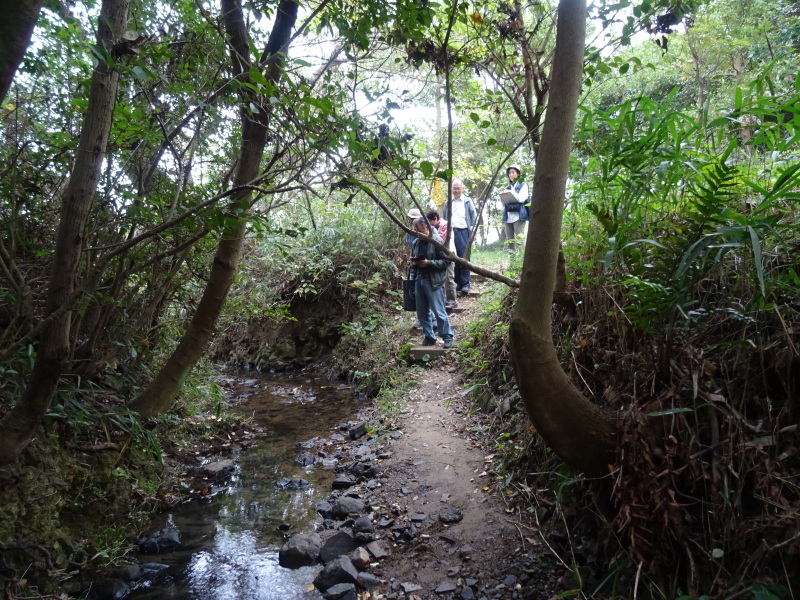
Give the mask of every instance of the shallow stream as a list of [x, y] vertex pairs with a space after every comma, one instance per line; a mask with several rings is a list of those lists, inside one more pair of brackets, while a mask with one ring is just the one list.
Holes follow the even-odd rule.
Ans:
[[[299, 532], [315, 515], [314, 504], [328, 494], [335, 471], [319, 466], [303, 467], [294, 460], [302, 450], [298, 444], [314, 437], [328, 438], [337, 424], [353, 419], [356, 409], [353, 388], [306, 377], [263, 375], [249, 373], [231, 375], [237, 383], [237, 394], [253, 395], [233, 409], [253, 419], [254, 426], [263, 428], [269, 433], [253, 447], [235, 452], [236, 469], [228, 482], [212, 499], [178, 506], [160, 517], [152, 528], [177, 527], [181, 536], [181, 545], [175, 552], [140, 557], [141, 563], [152, 562], [168, 566], [157, 577], [143, 584], [128, 597], [134, 599], [283, 600], [322, 598], [311, 584], [320, 567], [305, 567], [294, 571], [278, 566], [278, 551], [286, 536]], [[308, 480], [309, 488], [296, 490], [280, 489], [275, 484], [283, 478]]]

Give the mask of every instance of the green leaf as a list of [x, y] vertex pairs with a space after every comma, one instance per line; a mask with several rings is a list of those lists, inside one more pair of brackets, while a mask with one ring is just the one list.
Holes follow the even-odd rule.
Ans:
[[150, 74], [140, 65], [135, 65], [137, 66], [132, 67], [131, 72], [134, 77], [139, 80], [144, 81], [150, 78]]
[[497, 140], [493, 138], [489, 138], [488, 140], [487, 138], [486, 144], [489, 146], [493, 146], [497, 144]]
[[771, 583], [754, 585], [751, 590], [753, 595], [753, 600], [780, 600], [785, 598], [789, 598], [789, 590], [783, 585], [772, 582]]
[[330, 102], [326, 99], [322, 99], [311, 96], [306, 97], [302, 98], [302, 102], [312, 105], [318, 108], [325, 113], [330, 112], [332, 108]]
[[632, 241], [625, 244], [622, 248], [623, 249], [636, 244], [640, 243], [644, 243], [653, 245], [663, 249], [668, 250], [667, 246], [661, 243], [651, 239], [637, 239]]
[[716, 128], [727, 124], [735, 120], [727, 116], [723, 116], [713, 120], [707, 126], [708, 129]]
[[476, 124], [478, 124], [480, 120], [481, 120], [479, 115], [477, 113], [473, 112], [469, 114], [469, 116], [472, 121]]
[[267, 80], [261, 71], [255, 66], [251, 66], [249, 70], [249, 77], [252, 82], [266, 86], [268, 84]]
[[694, 412], [693, 409], [687, 408], [675, 408], [661, 411], [657, 411], [649, 413], [645, 416], [654, 417], [665, 416], [682, 413], [689, 413]]
[[760, 240], [755, 230], [752, 226], [748, 226], [747, 229], [750, 234], [751, 241], [754, 260], [758, 279], [762, 295], [765, 296], [765, 285]]
[[767, 190], [755, 182], [746, 178], [742, 179], [746, 185], [755, 191], [765, 195], [768, 193]]
[[96, 59], [99, 63], [103, 63], [112, 68], [114, 64], [113, 60], [110, 54], [106, 48], [102, 46], [95, 44], [90, 44], [89, 47], [91, 53], [94, 59]]
[[426, 178], [431, 176], [434, 170], [434, 166], [431, 162], [427, 161], [422, 161], [419, 163], [419, 167], [423, 174]]

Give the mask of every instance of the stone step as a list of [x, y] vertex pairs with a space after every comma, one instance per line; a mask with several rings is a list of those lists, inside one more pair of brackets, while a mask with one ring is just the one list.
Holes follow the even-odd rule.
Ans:
[[459, 314], [465, 311], [465, 309], [460, 307], [457, 307], [453, 308], [448, 308], [447, 311], [448, 314]]
[[436, 346], [427, 347], [421, 346], [415, 346], [409, 349], [409, 356], [416, 362], [424, 362], [424, 358], [426, 355], [431, 359], [443, 356], [449, 351], [440, 345]]

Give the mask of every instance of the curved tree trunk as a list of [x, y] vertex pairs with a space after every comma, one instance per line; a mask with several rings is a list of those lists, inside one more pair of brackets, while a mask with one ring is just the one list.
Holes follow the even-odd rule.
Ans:
[[0, 102], [4, 99], [27, 49], [39, 14], [43, 4], [43, 0], [0, 0], [0, 44]]
[[[88, 104], [74, 166], [63, 197], [55, 249], [49, 282], [45, 316], [52, 314], [69, 300], [75, 290], [88, 215], [100, 177], [114, 110], [119, 73], [101, 61], [95, 69], [92, 77]], [[37, 350], [37, 356], [29, 382], [19, 401], [0, 423], [0, 464], [8, 464], [27, 446], [41, 423], [64, 368], [70, 349], [70, 331], [71, 311], [64, 311], [43, 330]], [[98, 22], [98, 44], [111, 48], [126, 30], [129, 0], [104, 0]]]
[[[241, 214], [250, 205], [252, 192], [246, 191], [232, 197], [230, 206], [231, 216], [238, 215], [238, 224], [226, 230], [217, 250], [206, 288], [185, 334], [175, 351], [153, 381], [129, 406], [144, 416], [149, 416], [167, 410], [174, 400], [190, 372], [202, 355], [214, 330], [240, 260], [247, 226]], [[263, 107], [260, 113], [252, 114], [248, 107], [250, 103], [261, 104], [248, 88], [243, 87], [241, 112], [242, 118], [242, 138], [237, 169], [232, 185], [239, 186], [249, 183], [257, 177], [266, 143], [268, 127], [268, 113]], [[292, 0], [282, 0], [278, 8], [278, 14], [265, 51], [260, 62], [266, 66], [266, 77], [274, 82], [278, 81], [280, 70], [280, 52], [285, 52], [297, 15], [298, 5]], [[241, 4], [238, 0], [222, 0], [221, 5], [225, 25], [230, 41], [234, 73], [246, 82], [250, 66], [250, 52]]]
[[526, 247], [517, 306], [510, 327], [510, 341], [515, 374], [526, 409], [537, 431], [564, 461], [587, 474], [595, 476], [606, 474], [616, 446], [614, 420], [585, 398], [572, 384], [560, 365], [552, 341], [551, 314], [570, 150], [581, 83], [585, 38], [586, 0], [561, 0], [558, 11], [557, 35], [551, 88], [534, 183], [529, 236]]

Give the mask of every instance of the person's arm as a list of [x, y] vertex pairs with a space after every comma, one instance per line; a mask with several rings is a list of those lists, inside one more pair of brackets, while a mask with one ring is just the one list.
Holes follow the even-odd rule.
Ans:
[[447, 270], [449, 262], [445, 257], [444, 252], [438, 248], [433, 247], [433, 257], [426, 262], [426, 267], [433, 271], [437, 271]]
[[523, 182], [519, 192], [518, 191], [519, 202], [525, 204], [529, 203], [530, 198], [528, 184]]
[[447, 269], [448, 267], [449, 261], [445, 259], [431, 259], [433, 260], [428, 260], [425, 266], [430, 270], [439, 272]]
[[[418, 266], [426, 268], [433, 271], [439, 271], [447, 269], [448, 263], [449, 261], [443, 258], [436, 258], [439, 256], [444, 256], [443, 251], [428, 243], [426, 250], [427, 250], [426, 254], [431, 257], [422, 260], [417, 263]], [[434, 240], [440, 243], [444, 243], [439, 234], [433, 233], [431, 236]]]
[[474, 230], [475, 226], [477, 222], [477, 214], [472, 199], [466, 204], [467, 210], [467, 215], [469, 226], [470, 231]]

